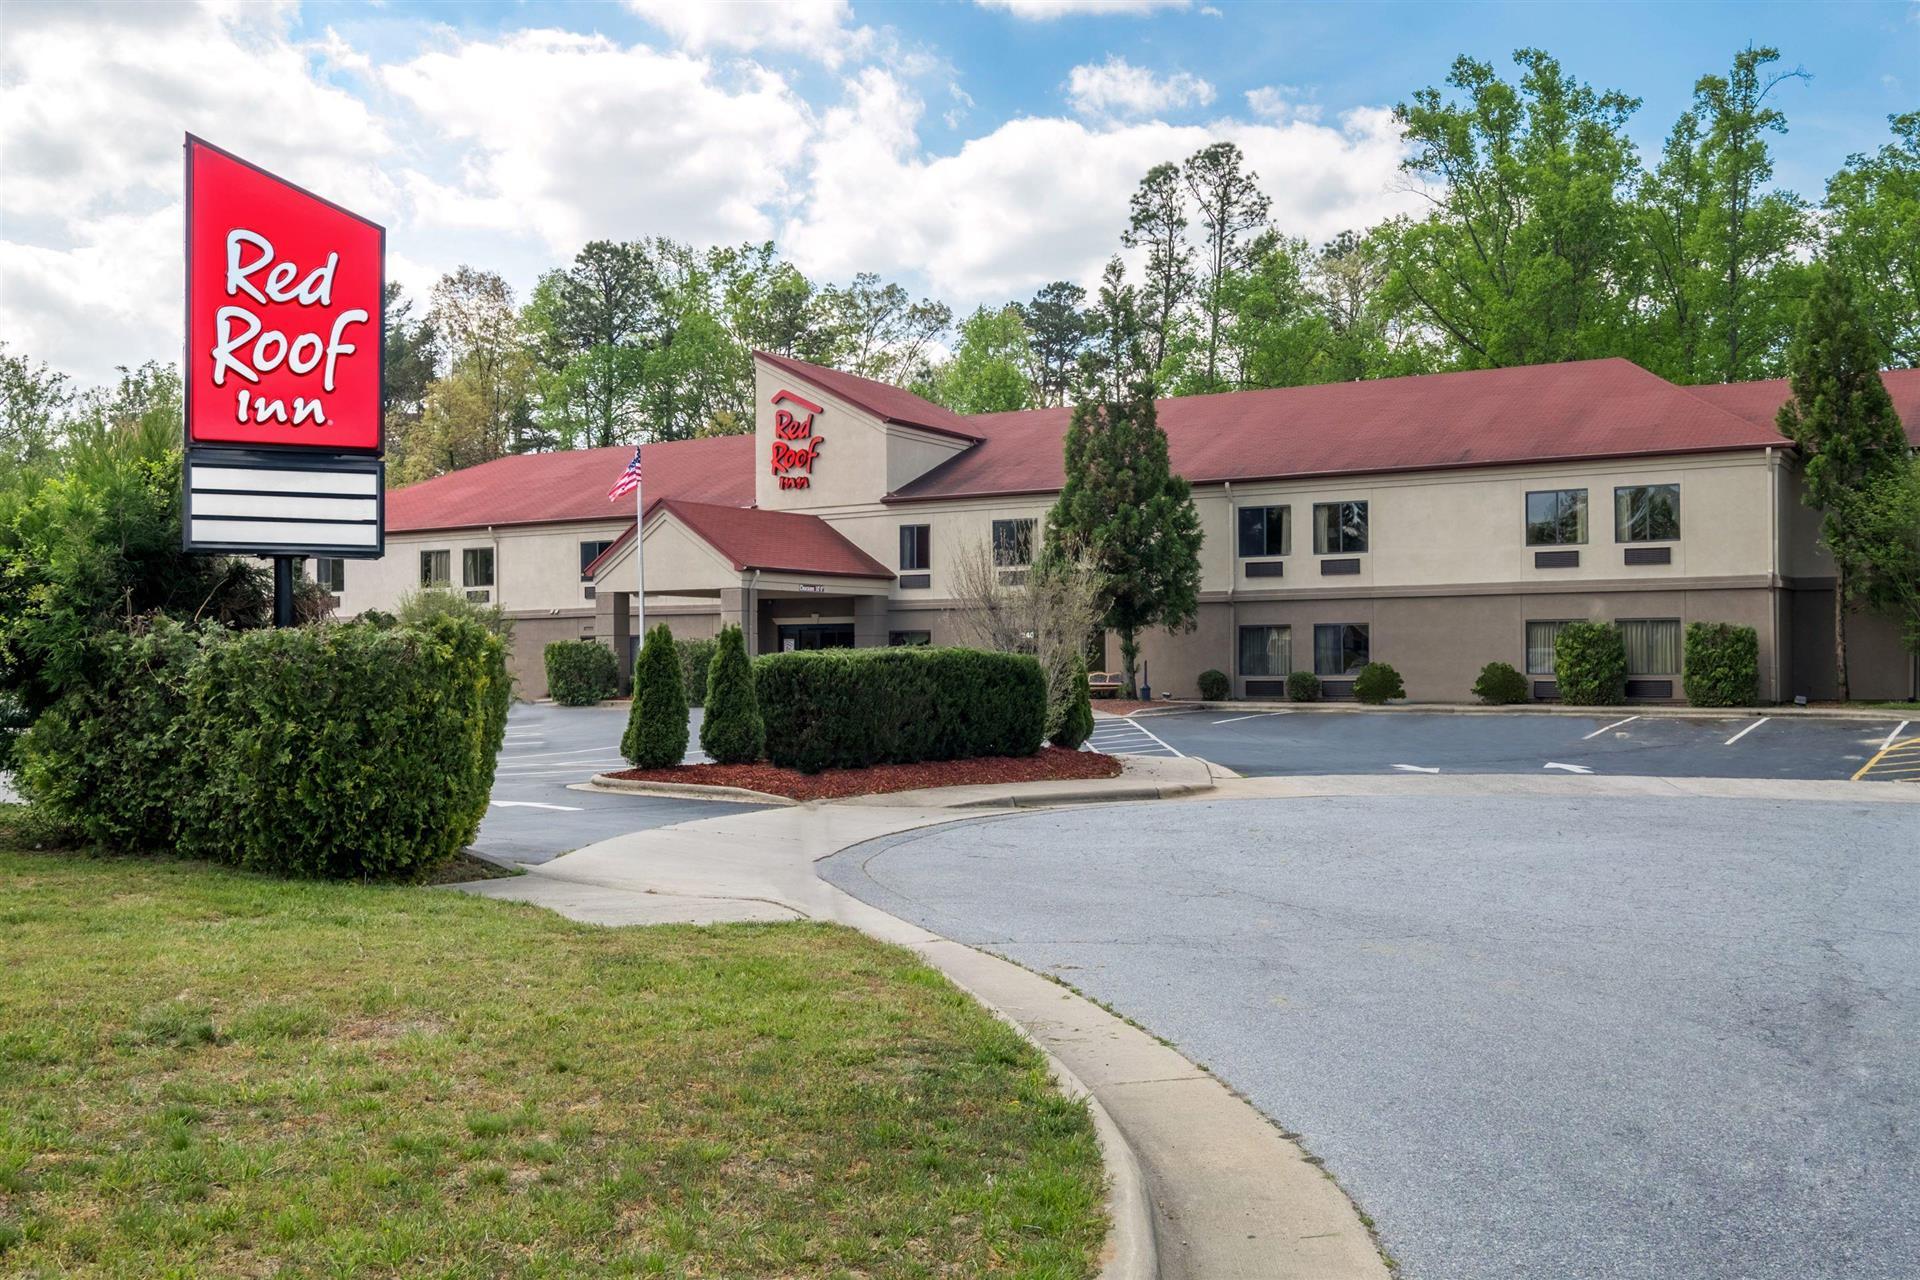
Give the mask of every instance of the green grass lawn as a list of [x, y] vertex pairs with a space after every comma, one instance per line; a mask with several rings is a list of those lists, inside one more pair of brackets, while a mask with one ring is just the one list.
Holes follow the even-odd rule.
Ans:
[[838, 927], [811, 924], [608, 929], [570, 923], [543, 911], [434, 889], [285, 883], [190, 863], [0, 852], [0, 1275], [271, 1275], [811, 1277], [1089, 1277], [1104, 1232], [1099, 1155], [1085, 1109], [1054, 1091], [1034, 1050], [909, 954]]

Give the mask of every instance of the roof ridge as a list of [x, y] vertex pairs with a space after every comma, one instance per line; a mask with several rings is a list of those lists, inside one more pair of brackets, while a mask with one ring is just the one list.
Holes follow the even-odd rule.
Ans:
[[[751, 354], [795, 376], [812, 380], [859, 409], [881, 420], [976, 442], [981, 439], [968, 430], [968, 417], [931, 401], [904, 387], [791, 357], [757, 349]], [[886, 401], [900, 398], [927, 411], [912, 417], [903, 416], [899, 409], [887, 407]]]

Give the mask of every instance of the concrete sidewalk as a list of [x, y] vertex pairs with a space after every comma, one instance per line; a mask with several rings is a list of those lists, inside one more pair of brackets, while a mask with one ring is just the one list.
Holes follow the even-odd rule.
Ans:
[[[844, 894], [815, 875], [815, 861], [872, 839], [950, 821], [1016, 813], [1014, 806], [899, 804], [835, 803], [737, 813], [614, 838], [528, 869], [529, 875], [457, 886], [484, 896], [537, 903], [576, 919], [607, 924], [805, 919], [837, 921], [914, 951], [997, 1013], [1021, 1028], [1049, 1055], [1067, 1090], [1088, 1096], [1112, 1180], [1108, 1205], [1113, 1224], [1102, 1275], [1117, 1280], [1385, 1280], [1388, 1272], [1354, 1207], [1327, 1174], [1250, 1105], [1174, 1050], [1073, 992], [1017, 965], [941, 937]], [[1166, 785], [1205, 790], [1191, 764]], [[1107, 781], [1114, 795], [1127, 790], [1125, 777]]]

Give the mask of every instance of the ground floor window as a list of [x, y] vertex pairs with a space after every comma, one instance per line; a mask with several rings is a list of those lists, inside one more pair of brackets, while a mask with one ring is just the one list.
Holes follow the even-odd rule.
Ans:
[[425, 588], [443, 588], [451, 585], [450, 561], [450, 550], [426, 550], [420, 553], [420, 587]]
[[1314, 627], [1314, 671], [1319, 676], [1343, 676], [1355, 673], [1370, 662], [1369, 626], [1361, 624], [1319, 624]]
[[494, 586], [494, 549], [488, 548], [463, 548], [463, 585], [469, 588]]
[[1525, 638], [1526, 652], [1526, 672], [1532, 675], [1551, 676], [1555, 674], [1555, 647], [1559, 633], [1568, 624], [1566, 620], [1527, 621]]
[[889, 645], [894, 646], [929, 646], [931, 642], [931, 632], [926, 630], [889, 631]]
[[1621, 620], [1617, 625], [1623, 640], [1628, 674], [1632, 676], [1670, 676], [1680, 674], [1682, 658], [1682, 636], [1680, 620], [1675, 619]]
[[855, 647], [855, 632], [852, 622], [822, 624], [778, 625], [777, 636], [780, 650], [786, 652]]
[[1284, 676], [1291, 673], [1290, 628], [1285, 626], [1241, 626], [1239, 630], [1238, 673], [1243, 676]]
[[314, 579], [321, 588], [336, 595], [344, 592], [344, 559], [320, 557], [314, 560]]

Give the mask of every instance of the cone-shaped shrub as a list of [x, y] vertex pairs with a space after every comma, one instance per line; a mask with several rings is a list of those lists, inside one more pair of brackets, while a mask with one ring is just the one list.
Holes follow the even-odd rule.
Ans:
[[753, 670], [746, 654], [743, 634], [739, 626], [728, 626], [721, 631], [705, 681], [706, 702], [700, 736], [701, 748], [719, 764], [754, 763], [764, 754], [765, 728], [758, 704]]
[[629, 720], [621, 744], [622, 755], [637, 768], [661, 768], [680, 763], [688, 747], [688, 712], [683, 675], [672, 634], [665, 624], [658, 625], [646, 635], [634, 672], [634, 691]]
[[1049, 707], [1048, 724], [1048, 738], [1054, 745], [1069, 749], [1078, 749], [1092, 733], [1093, 725], [1089, 682], [1084, 657], [1076, 656], [1072, 676], [1065, 688]]

